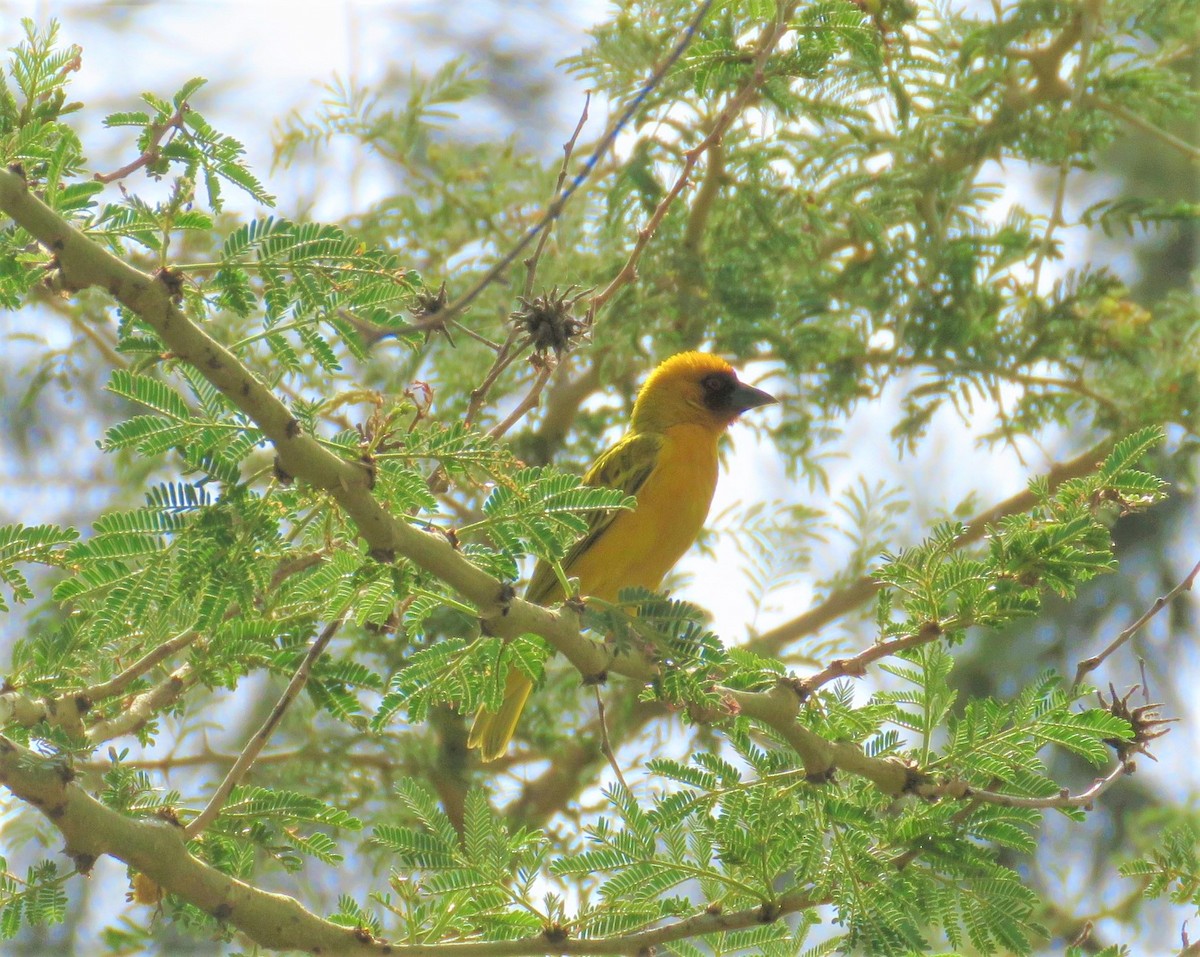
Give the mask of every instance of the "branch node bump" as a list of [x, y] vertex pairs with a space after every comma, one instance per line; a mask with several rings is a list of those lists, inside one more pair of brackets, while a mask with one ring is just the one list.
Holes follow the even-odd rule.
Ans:
[[835, 780], [836, 768], [833, 764], [828, 767], [819, 771], [810, 772], [805, 775], [805, 779], [807, 783], [815, 785], [821, 785], [829, 783]]
[[792, 691], [797, 697], [800, 703], [804, 703], [812, 695], [812, 690], [809, 686], [806, 680], [788, 676], [789, 677], [779, 679], [779, 683]]
[[775, 922], [781, 915], [781, 908], [776, 902], [767, 902], [762, 905], [759, 912], [759, 921], [764, 924], [769, 924]]
[[76, 870], [80, 875], [86, 877], [90, 876], [92, 870], [97, 859], [96, 856], [88, 853], [78, 853], [71, 856]]
[[280, 457], [276, 455], [273, 461], [273, 473], [275, 480], [284, 486], [289, 486], [293, 484], [295, 479], [293, 475], [283, 468]]
[[906, 794], [918, 794], [923, 786], [930, 782], [930, 777], [915, 766], [906, 766], [904, 769], [905, 777], [903, 785], [901, 789], [901, 793]]
[[367, 490], [374, 490], [376, 484], [378, 472], [375, 457], [369, 453], [364, 453], [360, 458], [358, 463], [365, 473], [367, 477]]
[[510, 582], [503, 582], [500, 586], [499, 592], [496, 598], [496, 603], [501, 617], [507, 616], [511, 607], [512, 602], [516, 596], [516, 590], [514, 585]]
[[547, 942], [556, 945], [560, 945], [566, 943], [569, 939], [569, 935], [565, 928], [558, 924], [557, 922], [546, 927], [542, 933]]
[[169, 267], [163, 267], [154, 274], [155, 278], [164, 286], [172, 302], [178, 304], [182, 302], [183, 294], [184, 274], [182, 270]]

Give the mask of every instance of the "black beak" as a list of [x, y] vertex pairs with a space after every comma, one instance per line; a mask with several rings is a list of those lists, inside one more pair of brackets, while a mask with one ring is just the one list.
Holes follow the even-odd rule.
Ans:
[[775, 403], [779, 401], [767, 392], [739, 382], [735, 387], [729, 398], [731, 408], [735, 413], [739, 414], [753, 408]]

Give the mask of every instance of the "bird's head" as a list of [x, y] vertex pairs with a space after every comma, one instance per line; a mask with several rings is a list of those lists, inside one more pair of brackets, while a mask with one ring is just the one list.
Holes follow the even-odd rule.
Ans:
[[740, 382], [733, 367], [719, 356], [698, 352], [684, 352], [666, 359], [653, 371], [639, 392], [631, 418], [631, 429], [635, 431], [662, 431], [672, 426], [686, 423], [703, 425], [721, 432], [742, 413], [752, 408], [775, 402], [775, 398], [763, 391]]

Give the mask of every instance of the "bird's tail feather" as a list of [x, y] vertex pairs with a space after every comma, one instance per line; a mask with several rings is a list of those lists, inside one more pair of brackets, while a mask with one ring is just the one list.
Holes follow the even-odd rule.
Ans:
[[489, 763], [505, 754], [533, 686], [531, 680], [516, 668], [510, 668], [506, 680], [504, 696], [498, 711], [492, 712], [483, 707], [478, 710], [468, 737], [468, 748], [479, 748], [482, 760]]

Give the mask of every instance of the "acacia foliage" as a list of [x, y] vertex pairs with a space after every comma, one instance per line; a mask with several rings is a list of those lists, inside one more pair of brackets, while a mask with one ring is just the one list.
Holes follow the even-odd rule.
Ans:
[[[1051, 169], [1064, 191], [1134, 115], [1150, 130], [1196, 99], [1175, 65], [1197, 23], [1193, 3], [1023, 1], [985, 16], [915, 4], [713, 4], [683, 53], [648, 92], [643, 87], [696, 14], [691, 5], [625, 3], [565, 65], [613, 103], [635, 105], [619, 151], [602, 153], [557, 222], [526, 295], [521, 259], [450, 324], [437, 319], [443, 281], [452, 301], [522, 237], [550, 196], [558, 165], [458, 133], [450, 111], [480, 91], [468, 63], [414, 83], [403, 105], [337, 86], [317, 117], [291, 119], [280, 134], [281, 159], [338, 135], [354, 137], [405, 174], [406, 187], [340, 225], [227, 212], [227, 190], [272, 203], [237, 141], [204, 120], [202, 79], [109, 117], [162, 190], [126, 176], [119, 196], [92, 177], [66, 91], [81, 52], [30, 23], [0, 89], [0, 157], [57, 213], [95, 242], [169, 282], [185, 317], [209, 325], [236, 358], [286, 400], [299, 428], [345, 459], [370, 464], [374, 495], [394, 517], [443, 531], [478, 568], [512, 582], [534, 557], [557, 562], [595, 510], [628, 507], [618, 493], [581, 487], [572, 466], [593, 456], [652, 358], [697, 345], [767, 364], [786, 411], [769, 430], [793, 472], [818, 478], [843, 414], [900, 389], [896, 440], [917, 453], [939, 408], [994, 415], [985, 438], [1000, 443], [1079, 423], [1112, 448], [1090, 471], [1056, 487], [1034, 480], [1031, 508], [996, 520], [984, 546], [964, 551], [965, 527], [943, 523], [906, 549], [865, 532], [879, 512], [858, 496], [860, 549], [820, 584], [831, 595], [867, 568], [881, 585], [873, 619], [891, 683], [863, 694], [846, 678], [806, 688], [786, 721], [738, 708], [795, 686], [787, 655], [829, 651], [810, 639], [765, 649], [741, 635], [713, 635], [696, 606], [641, 592], [587, 608], [582, 621], [622, 655], [647, 657], [660, 671], [639, 693], [614, 681], [607, 712], [625, 779], [610, 777], [579, 681], [536, 635], [507, 640], [478, 632], [476, 610], [411, 556], [372, 553], [332, 497], [272, 467], [260, 421], [168, 348], [142, 315], [104, 306], [100, 327], [122, 416], [109, 423], [100, 448], [141, 484], [144, 502], [101, 507], [83, 532], [35, 522], [0, 529], [0, 598], [9, 614], [30, 608], [11, 656], [9, 737], [83, 769], [82, 784], [124, 814], [192, 819], [212, 791], [208, 777], [189, 777], [183, 790], [138, 760], [150, 743], [201, 751], [200, 717], [218, 693], [262, 676], [287, 681], [320, 628], [345, 620], [281, 733], [291, 760], [262, 764], [190, 846], [195, 856], [249, 883], [361, 860], [380, 873], [331, 906], [331, 921], [404, 942], [596, 938], [624, 953], [629, 935], [676, 920], [754, 911], [754, 926], [668, 941], [674, 951], [797, 953], [809, 945], [896, 954], [939, 947], [1026, 953], [1045, 939], [1042, 901], [1018, 871], [1062, 785], [1047, 774], [1047, 748], [1106, 768], [1146, 731], [1052, 672], [1000, 699], [961, 700], [954, 686], [954, 650], [971, 628], [993, 635], [1116, 566], [1107, 528], [1119, 513], [1154, 504], [1163, 489], [1140, 464], [1168, 426], [1184, 455], [1198, 396], [1195, 300], [1183, 293], [1140, 304], [1102, 267], [1048, 277], [1062, 253], [1063, 211], [1017, 204], [995, 219], [997, 162]], [[508, 668], [548, 680], [499, 774], [463, 759], [464, 715], [499, 698]], [[9, 220], [0, 231], [0, 303], [28, 312], [59, 291], [54, 253]], [[70, 875], [50, 859], [0, 878], [2, 933], [64, 919]], [[582, 297], [565, 336], [513, 338], [511, 348], [534, 356], [489, 381], [500, 341], [554, 319], [555, 288], [605, 289], [634, 253], [640, 280], [623, 283], [595, 317]], [[789, 555], [810, 549], [822, 516], [787, 503], [748, 515], [742, 548]], [[1124, 872], [1178, 901], [1190, 900], [1175, 872], [1194, 859], [1194, 833], [1182, 825]], [[1111, 232], [1196, 216], [1194, 208], [1114, 195], [1097, 200], [1083, 219]], [[867, 773], [816, 774], [791, 725], [816, 749], [855, 745], [881, 776], [891, 758], [912, 772], [903, 796]], [[551, 362], [559, 365], [544, 402], [509, 440], [491, 435]], [[185, 899], [167, 897], [166, 914], [200, 935], [232, 931]], [[636, 764], [645, 728], [700, 744]], [[670, 195], [689, 150], [703, 149], [690, 191]], [[133, 947], [155, 936], [150, 924], [111, 932], [113, 947]], [[64, 322], [94, 322], [83, 300], [53, 300]], [[506, 770], [540, 773], [524, 791], [489, 785]], [[71, 721], [35, 703], [79, 700], [89, 705]], [[756, 44], [775, 25], [780, 39], [759, 58]], [[573, 803], [601, 788], [598, 810]], [[729, 113], [720, 142], [705, 137]], [[621, 401], [584, 404], [601, 390]]]

